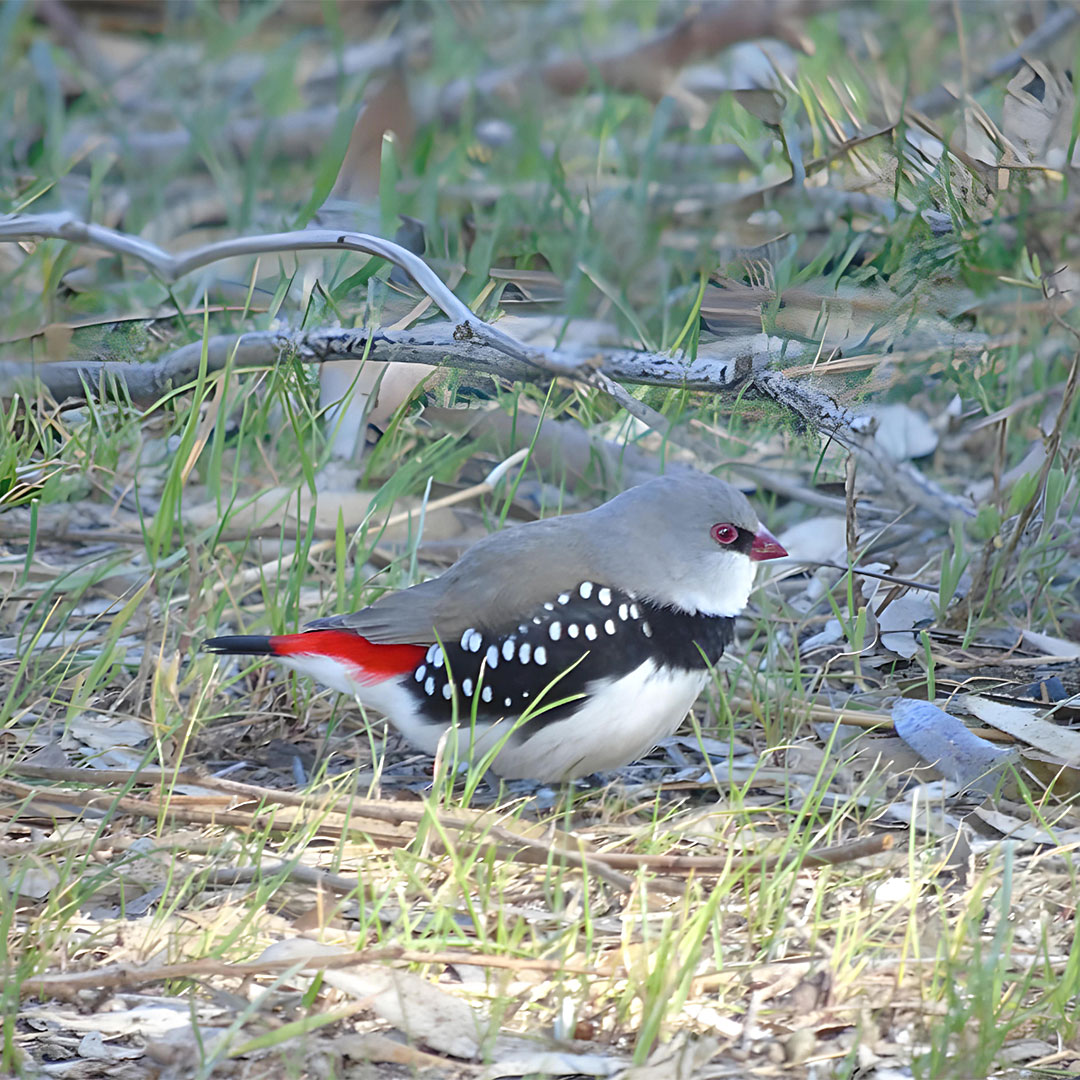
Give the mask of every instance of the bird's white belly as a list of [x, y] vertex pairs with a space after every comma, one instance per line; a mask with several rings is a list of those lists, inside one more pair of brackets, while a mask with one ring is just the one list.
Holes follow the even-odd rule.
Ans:
[[[623, 677], [590, 684], [588, 698], [571, 716], [536, 727], [534, 734], [511, 732], [518, 718], [512, 715], [497, 723], [469, 724], [468, 701], [463, 706], [454, 747], [452, 733], [443, 744], [443, 756], [476, 761], [503, 742], [491, 768], [505, 778], [529, 778], [544, 781], [561, 781], [624, 765], [649, 751], [659, 741], [674, 733], [708, 680], [707, 672], [658, 668], [651, 658]], [[353, 695], [365, 706], [380, 710], [412, 745], [432, 756], [438, 751], [446, 726], [422, 719], [417, 699], [397, 679], [364, 685], [350, 676], [346, 666], [328, 657], [306, 656], [282, 657], [281, 661], [337, 690]]]
[[547, 781], [559, 781], [621, 766], [647, 753], [659, 741], [673, 733], [685, 717], [708, 680], [708, 672], [659, 669], [651, 659], [625, 676], [591, 686], [591, 695], [573, 715], [541, 727], [530, 737], [506, 744], [495, 761], [494, 770], [506, 778], [526, 777]]

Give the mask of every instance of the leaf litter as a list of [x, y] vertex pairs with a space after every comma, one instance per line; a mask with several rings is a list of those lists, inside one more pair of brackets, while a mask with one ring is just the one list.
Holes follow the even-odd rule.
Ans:
[[[149, 36], [127, 15], [51, 5], [33, 29], [71, 61], [58, 70], [27, 53], [32, 85], [84, 93], [105, 75], [125, 113], [68, 110], [53, 135], [73, 165], [15, 209], [70, 210], [173, 249], [272, 229], [307, 205], [313, 223], [398, 236], [490, 320], [532, 348], [642, 353], [662, 384], [675, 363], [711, 363], [697, 397], [675, 385], [638, 393], [678, 423], [667, 431], [625, 419], [579, 374], [524, 385], [502, 375], [383, 359], [311, 369], [268, 355], [160, 384], [138, 411], [95, 392], [74, 409], [5, 382], [2, 540], [4, 727], [2, 882], [8, 939], [4, 1067], [58, 1076], [358, 1073], [365, 1064], [472, 1075], [769, 1076], [947, 1076], [1077, 1068], [1074, 970], [1077, 623], [1072, 339], [1064, 319], [1074, 252], [1048, 235], [1073, 208], [1064, 180], [1073, 95], [1060, 51], [1077, 31], [1064, 14], [1010, 7], [1011, 27], [940, 5], [899, 29], [886, 10], [744, 14], [746, 24], [702, 12], [648, 29], [614, 19], [626, 43], [577, 59], [597, 29], [560, 5], [425, 18], [342, 7], [346, 46], [329, 69], [326, 48], [294, 36], [286, 8], [234, 37], [217, 58], [166, 22]], [[354, 707], [271, 669], [194, 659], [198, 641], [219, 624], [285, 627], [434, 573], [495, 524], [589, 505], [661, 462], [742, 475], [802, 559], [762, 583], [693, 729], [607, 779], [565, 792], [447, 777]], [[129, 376], [145, 354], [197, 344], [204, 313], [215, 333], [313, 322], [424, 328], [430, 299], [373, 263], [234, 259], [165, 287], [141, 269], [72, 244], [59, 271], [52, 242], [0, 245], [16, 286], [5, 306], [12, 361], [73, 359], [90, 390]], [[939, 95], [930, 65], [907, 115], [888, 41], [896, 33], [979, 96]], [[218, 134], [163, 122], [154, 103], [230, 92], [239, 106]], [[240, 211], [221, 179], [257, 146], [273, 170], [272, 192], [249, 170]], [[92, 146], [112, 148], [93, 216], [86, 210]], [[773, 33], [791, 46], [701, 54]], [[511, 97], [531, 77], [545, 117]], [[135, 311], [155, 313], [133, 336], [118, 323]], [[31, 130], [43, 122], [25, 96], [17, 120]], [[499, 115], [447, 129], [478, 104]], [[508, 481], [486, 478], [522, 449]]]

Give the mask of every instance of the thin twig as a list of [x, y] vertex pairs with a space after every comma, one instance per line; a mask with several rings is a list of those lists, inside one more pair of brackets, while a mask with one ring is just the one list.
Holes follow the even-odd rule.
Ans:
[[552, 375], [573, 377], [606, 393], [633, 416], [664, 434], [673, 435], [673, 427], [661, 413], [637, 400], [604, 373], [592, 370], [588, 362], [561, 352], [529, 346], [475, 315], [442, 281], [420, 257], [400, 245], [370, 234], [316, 229], [234, 238], [209, 244], [175, 256], [143, 238], [81, 221], [68, 211], [35, 215], [11, 215], [0, 218], [0, 241], [28, 241], [40, 238], [54, 238], [91, 246], [138, 259], [168, 284], [192, 271], [224, 259], [290, 251], [322, 250], [357, 251], [382, 257], [403, 269], [454, 323], [453, 338], [458, 343], [480, 342], [512, 359]]
[[[263, 806], [274, 803], [303, 810], [309, 815], [318, 811], [327, 828], [333, 827], [325, 815], [329, 812], [355, 822], [359, 819], [378, 820], [390, 825], [419, 824], [431, 816], [446, 830], [481, 833], [483, 839], [496, 841], [500, 858], [537, 865], [565, 862], [605, 877], [621, 869], [715, 873], [730, 869], [773, 868], [799, 860], [804, 867], [832, 864], [887, 850], [893, 841], [887, 834], [837, 846], [813, 850], [799, 857], [646, 855], [591, 851], [567, 834], [556, 843], [550, 838], [536, 839], [511, 830], [493, 820], [490, 812], [461, 810], [451, 813], [415, 803], [344, 796], [326, 806], [311, 796], [190, 773], [173, 774], [154, 769], [140, 771], [60, 769], [12, 763], [10, 770], [24, 775], [56, 780], [87, 780], [129, 783], [133, 778], [155, 786], [175, 783], [194, 784]], [[87, 805], [110, 799], [118, 809], [130, 812], [133, 803], [144, 816], [153, 816], [163, 808], [141, 799], [117, 798], [106, 792], [32, 788], [6, 781], [12, 794], [27, 797], [37, 793], [53, 802], [70, 795], [69, 801]], [[653, 879], [648, 888], [677, 895], [685, 892], [679, 883]], [[625, 891], [631, 890], [634, 881], [619, 875], [613, 883]], [[238, 822], [222, 820], [222, 813], [248, 818], [233, 811], [211, 812], [222, 825]], [[577, 849], [567, 846], [577, 842]]]
[[[1011, 51], [995, 59], [970, 79], [967, 89], [969, 94], [975, 94], [989, 83], [1006, 74], [1013, 72], [1027, 58], [1042, 52], [1063, 37], [1080, 15], [1074, 5], [1064, 5], [1051, 15]], [[931, 116], [944, 113], [958, 103], [957, 94], [946, 84], [940, 84], [933, 90], [913, 100], [911, 107], [914, 111]]]
[[27, 241], [40, 238], [56, 238], [105, 250], [138, 259], [165, 283], [172, 283], [195, 270], [229, 258], [277, 253], [322, 250], [355, 251], [381, 257], [403, 269], [455, 324], [454, 338], [463, 341], [479, 341], [517, 360], [559, 375], [585, 375], [578, 360], [569, 360], [557, 352], [530, 347], [476, 316], [445, 284], [422, 258], [400, 245], [372, 234], [323, 229], [310, 229], [226, 239], [175, 256], [141, 237], [81, 221], [68, 211], [35, 215], [11, 215], [0, 218], [0, 241]]
[[[463, 352], [471, 345], [482, 345], [534, 373], [573, 378], [604, 392], [631, 415], [675, 442], [710, 460], [716, 449], [710, 442], [678, 428], [660, 412], [634, 397], [596, 365], [605, 357], [531, 347], [475, 315], [418, 256], [398, 244], [370, 234], [314, 229], [227, 239], [174, 256], [143, 238], [81, 221], [67, 211], [46, 214], [0, 216], [0, 241], [26, 241], [45, 236], [93, 246], [140, 260], [166, 283], [221, 259], [303, 250], [350, 250], [381, 256], [406, 271], [454, 323], [449, 340], [435, 343], [439, 351]], [[750, 339], [749, 358], [741, 354], [733, 365], [723, 360], [713, 374], [727, 388], [748, 377], [758, 390], [798, 415], [814, 429], [859, 452], [888, 486], [942, 521], [975, 514], [969, 503], [940, 489], [908, 462], [894, 462], [875, 441], [868, 418], [855, 416], [823, 392], [770, 369], [775, 341], [762, 334]], [[322, 353], [319, 359], [350, 356], [362, 345], [370, 359], [370, 330], [321, 337], [321, 350], [311, 336], [301, 343], [287, 335], [274, 335], [275, 348], [303, 346]], [[243, 363], [245, 350], [265, 345], [267, 339], [244, 334], [230, 345], [215, 341], [215, 351], [238, 346], [238, 362]], [[496, 370], [518, 378], [522, 372], [508, 370], [504, 360]], [[81, 382], [80, 365], [67, 374]], [[685, 378], [676, 377], [674, 385], [687, 386]], [[679, 363], [666, 358], [664, 367]], [[188, 348], [203, 350], [202, 342]]]
[[875, 439], [872, 424], [868, 417], [857, 416], [839, 405], [825, 393], [804, 382], [796, 382], [775, 371], [759, 371], [754, 374], [754, 385], [763, 392], [801, 417], [817, 431], [830, 435], [843, 446], [858, 452], [879, 477], [903, 497], [940, 520], [949, 522], [958, 516], [973, 518], [976, 512], [968, 501], [946, 492], [908, 462], [893, 460]]
[[937, 594], [939, 590], [938, 586], [908, 579], [855, 566], [848, 567], [833, 563], [806, 559], [808, 560], [796, 560], [802, 565], [834, 569], [845, 573], [849, 572], [862, 576], [913, 589]]
[[[278, 831], [292, 829], [316, 812], [320, 815], [319, 832], [339, 837], [351, 833], [362, 833], [377, 841], [402, 846], [413, 839], [413, 834], [403, 835], [373, 829], [373, 821], [394, 826], [418, 824], [431, 814], [445, 830], [480, 834], [475, 840], [490, 843], [496, 857], [504, 861], [544, 866], [560, 863], [582, 869], [628, 894], [634, 891], [636, 881], [616, 871], [579, 843], [576, 849], [526, 837], [479, 814], [432, 811], [423, 805], [344, 797], [327, 807], [311, 797], [187, 773], [175, 774], [152, 771], [54, 769], [11, 763], [7, 771], [44, 779], [62, 779], [99, 783], [110, 779], [124, 784], [134, 778], [160, 786], [146, 798], [121, 796], [107, 790], [39, 788], [0, 778], [0, 791], [51, 809], [68, 805], [154, 818], [165, 817], [179, 822], [245, 829], [268, 826], [265, 807], [277, 804], [270, 827]], [[205, 796], [202, 805], [181, 804], [168, 796], [167, 787], [176, 783], [194, 784], [226, 794], [230, 805], [239, 797], [264, 807], [258, 815], [225, 807], [207, 808]], [[650, 889], [671, 895], [683, 895], [682, 883], [657, 879], [649, 882]], [[567, 844], [575, 843], [571, 837], [564, 838]]]
[[[237, 335], [216, 335], [206, 340], [207, 372], [221, 370], [235, 350], [234, 365], [241, 368], [275, 367], [286, 354], [307, 363], [360, 360], [453, 367], [488, 374], [511, 381], [538, 381], [536, 366], [517, 361], [492, 346], [477, 341], [454, 339], [454, 323], [428, 323], [413, 329], [318, 329], [295, 332], [255, 331]], [[561, 350], [566, 366], [594, 372], [599, 368], [611, 377], [638, 384], [717, 392], [731, 391], [751, 372], [753, 365], [781, 359], [784, 341], [759, 334], [730, 340], [725, 355], [689, 358], [629, 349], [596, 348], [585, 351]], [[57, 400], [83, 399], [87, 390], [115, 380], [135, 403], [149, 405], [198, 377], [204, 342], [200, 341], [180, 347], [151, 361], [0, 361], [0, 394], [10, 396], [17, 380], [37, 378]]]
[[462, 952], [426, 952], [390, 947], [349, 953], [312, 956], [308, 958], [272, 959], [234, 964], [210, 958], [160, 966], [117, 964], [82, 972], [56, 972], [37, 975], [22, 981], [19, 991], [22, 996], [53, 997], [70, 997], [81, 991], [105, 989], [126, 989], [176, 979], [202, 979], [216, 976], [242, 979], [296, 969], [300, 971], [335, 970], [363, 964], [397, 962], [413, 964], [470, 965], [516, 971], [539, 971], [554, 975], [563, 972], [598, 977], [602, 974], [593, 968], [563, 960], [521, 958]]
[[591, 858], [602, 859], [611, 866], [626, 869], [648, 868], [657, 871], [714, 874], [730, 870], [753, 872], [770, 871], [793, 865], [808, 869], [840, 864], [887, 851], [894, 846], [893, 834], [885, 833], [879, 835], [864, 837], [838, 845], [814, 849], [801, 854], [796, 852], [781, 856], [705, 856], [615, 853], [609, 852], [595, 853]]

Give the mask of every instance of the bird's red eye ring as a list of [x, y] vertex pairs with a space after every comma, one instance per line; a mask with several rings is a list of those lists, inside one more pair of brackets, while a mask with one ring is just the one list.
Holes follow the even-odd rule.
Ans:
[[713, 540], [722, 545], [731, 545], [738, 537], [738, 530], [734, 525], [727, 523], [718, 523], [711, 527], [710, 533]]

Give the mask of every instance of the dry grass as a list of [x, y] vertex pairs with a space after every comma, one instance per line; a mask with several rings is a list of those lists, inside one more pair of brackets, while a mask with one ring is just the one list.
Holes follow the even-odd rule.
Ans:
[[[1080, 946], [1076, 939], [1077, 766], [1056, 740], [1077, 717], [1070, 701], [1040, 714], [1035, 740], [1017, 740], [984, 709], [970, 726], [1019, 756], [993, 799], [959, 796], [891, 730], [893, 697], [1022, 696], [1024, 684], [1053, 677], [1074, 694], [1076, 663], [1052, 659], [1079, 636], [1074, 343], [1047, 264], [1071, 268], [1069, 175], [1014, 171], [998, 189], [968, 150], [929, 164], [880, 114], [914, 49], [948, 66], [1010, 48], [994, 20], [971, 15], [961, 42], [948, 8], [922, 10], [899, 29], [887, 9], [851, 10], [799, 24], [817, 51], [786, 60], [782, 116], [685, 79], [677, 96], [690, 122], [670, 127], [647, 79], [573, 99], [489, 108], [513, 139], [416, 111], [408, 140], [364, 143], [348, 121], [315, 136], [306, 155], [255, 141], [242, 152], [220, 132], [245, 118], [201, 97], [212, 82], [275, 123], [298, 113], [297, 91], [335, 103], [359, 100], [368, 72], [349, 68], [333, 92], [313, 74], [337, 35], [299, 26], [310, 14], [219, 7], [155, 38], [87, 23], [109, 68], [137, 59], [113, 100], [63, 30], [14, 13], [2, 26], [10, 63], [0, 93], [41, 142], [35, 153], [11, 138], [3, 179], [12, 210], [87, 202], [88, 216], [189, 246], [222, 218], [229, 236], [306, 222], [339, 177], [350, 131], [355, 174], [382, 180], [355, 201], [389, 235], [405, 211], [429, 222], [428, 260], [479, 313], [568, 311], [570, 338], [586, 315], [653, 349], [709, 353], [711, 318], [797, 341], [808, 349], [786, 372], [851, 404], [904, 401], [935, 421], [935, 453], [906, 472], [903, 492], [769, 402], [650, 389], [639, 396], [678, 425], [671, 441], [627, 423], [606, 396], [565, 380], [540, 388], [442, 370], [388, 414], [361, 465], [338, 456], [314, 370], [286, 360], [273, 370], [209, 370], [148, 407], [101, 395], [59, 405], [34, 389], [0, 405], [0, 898], [4, 1010], [0, 1070], [26, 1076], [339, 1076], [432, 1069], [448, 1074], [667, 1077], [1057, 1077], [1080, 1073]], [[542, 416], [623, 445], [631, 463], [673, 457], [754, 474], [763, 518], [776, 530], [801, 525], [824, 566], [762, 581], [732, 652], [684, 733], [604, 783], [560, 791], [494, 783], [416, 754], [353, 704], [263, 664], [218, 663], [197, 644], [224, 626], [276, 633], [440, 571], [468, 543], [511, 520], [594, 503], [612, 482], [594, 458], [578, 476], [543, 438], [492, 487], [481, 482], [516, 450], [494, 418]], [[424, 305], [375, 261], [252, 262], [169, 291], [125, 266], [53, 240], [5, 255], [7, 333], [15, 357], [137, 358], [218, 333], [269, 325], [415, 321]], [[459, 6], [416, 13], [342, 7], [344, 41], [388, 35], [416, 50], [420, 90], [530, 54], [532, 40], [606, 42], [611, 24], [648, 35], [653, 13], [534, 6], [528, 13]], [[155, 127], [143, 101], [158, 99], [183, 114], [181, 158], [156, 158], [135, 137]], [[788, 159], [799, 147], [809, 186], [785, 202]], [[95, 130], [125, 135], [114, 160], [87, 154]], [[944, 493], [971, 503], [971, 521], [929, 512]], [[876, 55], [851, 44], [857, 28], [899, 45]], [[478, 427], [453, 427], [443, 406], [473, 407]], [[65, 78], [83, 95], [61, 103]]]

